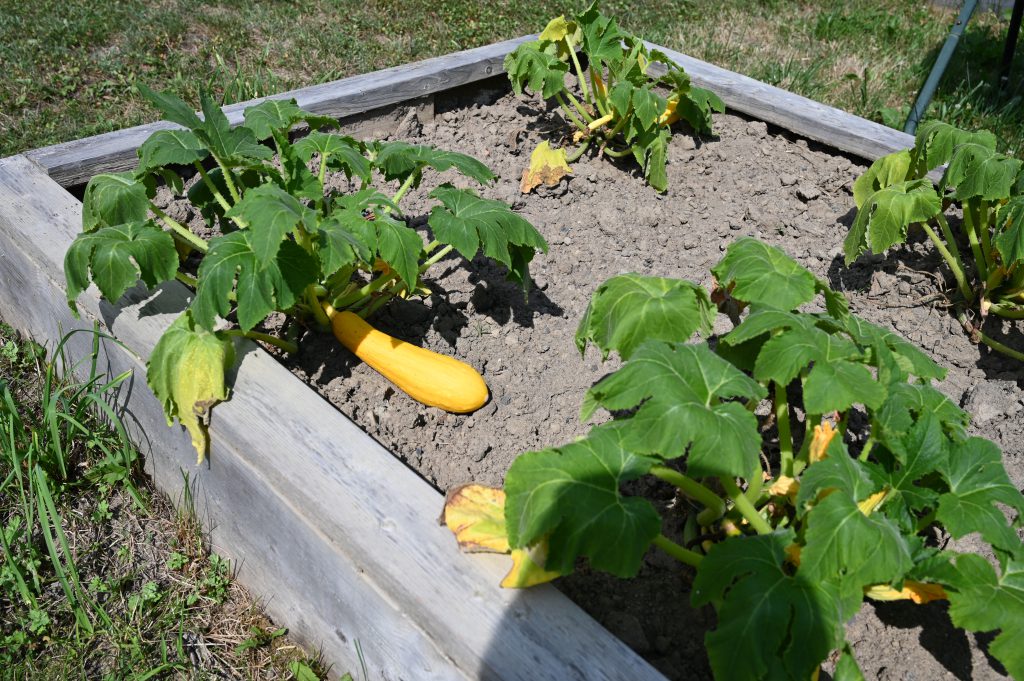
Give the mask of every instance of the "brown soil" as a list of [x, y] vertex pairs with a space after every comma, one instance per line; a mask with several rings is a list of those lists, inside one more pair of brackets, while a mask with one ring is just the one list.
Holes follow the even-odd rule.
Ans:
[[[550, 253], [537, 255], [531, 270], [537, 286], [527, 296], [505, 279], [503, 269], [479, 257], [471, 263], [453, 255], [430, 270], [427, 281], [434, 293], [425, 300], [395, 301], [372, 320], [383, 331], [467, 361], [481, 371], [491, 390], [491, 401], [470, 416], [446, 414], [414, 402], [324, 334], [307, 334], [288, 367], [441, 491], [468, 480], [497, 485], [518, 453], [566, 443], [589, 430], [577, 420], [583, 393], [617, 364], [590, 351], [582, 358], [573, 345], [574, 331], [595, 287], [623, 271], [684, 278], [711, 286], [709, 270], [733, 239], [751, 235], [781, 248], [848, 296], [854, 312], [919, 344], [950, 372], [939, 388], [974, 415], [972, 431], [1001, 445], [1013, 483], [1024, 488], [1024, 437], [1019, 426], [1024, 403], [1024, 372], [1019, 364], [975, 346], [940, 305], [940, 258], [920, 234], [885, 258], [864, 258], [849, 269], [843, 266], [841, 246], [853, 217], [852, 182], [865, 167], [860, 162], [761, 123], [730, 114], [715, 116], [716, 137], [696, 138], [683, 129], [674, 134], [669, 152], [669, 191], [662, 196], [646, 185], [635, 164], [585, 155], [558, 187], [523, 196], [518, 181], [534, 145], [542, 139], [558, 140], [568, 130], [541, 101], [519, 99], [501, 90], [483, 90], [422, 122], [412, 111], [392, 127], [392, 138], [464, 152], [484, 160], [502, 177], [482, 195], [510, 203], [549, 240]], [[577, 603], [674, 680], [711, 678], [703, 648], [703, 633], [715, 624], [713, 611], [688, 607], [690, 572], [652, 550], [637, 580], [621, 581], [584, 570], [558, 583]], [[1002, 679], [1001, 667], [984, 652], [988, 638], [958, 631], [949, 624], [944, 605], [867, 605], [848, 627], [848, 635], [867, 679]], [[413, 224], [426, 232], [427, 192], [442, 181], [464, 182], [455, 175], [427, 172], [422, 187], [402, 203]], [[671, 522], [678, 522], [671, 490], [652, 484], [636, 488], [661, 504]], [[986, 330], [1024, 348], [1022, 327], [1008, 324]]]

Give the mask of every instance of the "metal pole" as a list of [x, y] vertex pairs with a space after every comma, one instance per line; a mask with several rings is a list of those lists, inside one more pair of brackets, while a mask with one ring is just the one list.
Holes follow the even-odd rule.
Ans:
[[926, 111], [942, 77], [956, 49], [958, 42], [977, 6], [979, 0], [966, 0], [953, 27], [940, 52], [932, 69], [913, 106], [904, 127], [904, 132], [914, 134], [920, 120]]
[[1008, 83], [1010, 71], [1020, 31], [1022, 19], [1022, 15], [1024, 15], [1024, 0], [1016, 0], [1013, 9], [1008, 30], [1007, 41], [1005, 45], [1000, 72], [1000, 84], [1003, 89]]

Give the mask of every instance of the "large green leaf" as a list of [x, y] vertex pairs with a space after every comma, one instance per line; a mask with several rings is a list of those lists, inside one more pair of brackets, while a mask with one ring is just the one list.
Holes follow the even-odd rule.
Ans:
[[912, 162], [910, 150], [902, 150], [882, 157], [873, 162], [867, 170], [854, 181], [853, 192], [856, 207], [860, 210], [869, 198], [878, 191], [885, 188], [914, 178], [909, 176]]
[[510, 278], [521, 283], [525, 287], [529, 282], [528, 264], [537, 249], [547, 252], [547, 243], [540, 234], [527, 220], [511, 210], [506, 203], [479, 197], [469, 189], [457, 189], [449, 184], [444, 184], [431, 191], [430, 197], [439, 200], [443, 206], [434, 206], [428, 220], [436, 239], [443, 243], [450, 244], [465, 257], [471, 260], [481, 248], [485, 255], [502, 263], [508, 268]]
[[950, 490], [939, 498], [937, 518], [954, 537], [958, 538], [974, 532], [980, 532], [981, 536], [995, 548], [1007, 553], [1022, 553], [1021, 540], [996, 503], [1004, 504], [1019, 514], [1024, 514], [1024, 497], [1010, 481], [1003, 465], [1001, 452], [995, 444], [983, 438], [973, 437], [951, 445], [946, 465], [939, 468]]
[[844, 329], [861, 345], [880, 349], [884, 346], [893, 352], [896, 360], [905, 371], [920, 378], [942, 380], [946, 375], [946, 369], [940, 366], [918, 347], [895, 333], [853, 315], [848, 315], [840, 321], [840, 327]]
[[679, 96], [676, 108], [676, 112], [680, 118], [688, 122], [697, 134], [712, 134], [712, 112], [721, 113], [725, 111], [725, 104], [718, 95], [707, 89], [696, 87], [691, 87], [684, 91], [677, 91]]
[[636, 348], [648, 340], [660, 340], [668, 342], [685, 342], [695, 333], [706, 335], [710, 333], [715, 311], [709, 296], [703, 287], [684, 280], [644, 276], [630, 273], [616, 276], [602, 283], [593, 295], [576, 333], [575, 341], [580, 353], [584, 352], [588, 342], [594, 343], [606, 359], [610, 351], [615, 351], [624, 359], [628, 359]]
[[750, 237], [743, 237], [730, 245], [724, 258], [712, 268], [712, 272], [722, 287], [734, 286], [731, 295], [738, 300], [786, 310], [794, 309], [814, 298], [816, 287], [816, 281], [813, 275], [780, 250]]
[[835, 587], [829, 580], [808, 580], [801, 572], [791, 575], [786, 564], [786, 547], [794, 543], [795, 535], [791, 530], [781, 530], [769, 535], [733, 537], [713, 546], [698, 568], [691, 599], [695, 606], [717, 603], [718, 627], [705, 635], [705, 643], [715, 678], [721, 681], [751, 681], [763, 679], [810, 679], [831, 650], [842, 645], [844, 617]]
[[143, 84], [139, 84], [138, 89], [163, 115], [164, 120], [176, 123], [192, 130], [201, 127], [202, 122], [190, 105], [175, 95], [168, 93], [161, 93], [152, 90]]
[[845, 263], [849, 265], [868, 248], [874, 253], [881, 253], [892, 246], [906, 241], [908, 228], [911, 224], [927, 222], [942, 211], [941, 199], [928, 179], [918, 179], [894, 184], [881, 189], [870, 196], [859, 209], [851, 229], [844, 242]]
[[246, 332], [263, 320], [271, 311], [288, 309], [300, 298], [306, 286], [316, 281], [318, 274], [317, 262], [294, 242], [287, 240], [281, 243], [275, 259], [264, 266], [249, 240], [252, 230], [243, 230], [211, 239], [210, 248], [199, 268], [199, 285], [191, 307], [196, 322], [205, 329], [212, 329], [217, 317], [227, 317], [232, 307], [230, 296], [234, 290], [237, 298], [237, 315], [239, 324]]
[[940, 183], [941, 190], [954, 189], [953, 196], [960, 200], [978, 198], [989, 201], [1001, 200], [1010, 197], [1013, 185], [1023, 165], [1019, 159], [1010, 158], [996, 152], [984, 145], [976, 143], [966, 143], [955, 147], [952, 157]]
[[623, 445], [620, 431], [616, 426], [592, 429], [587, 438], [559, 448], [523, 454], [514, 461], [506, 476], [505, 487], [506, 497], [505, 514], [509, 543], [512, 548], [528, 547], [548, 538], [549, 551], [544, 569], [565, 573], [572, 571], [579, 556], [588, 556], [593, 567], [623, 577], [634, 577], [651, 542], [660, 532], [661, 521], [657, 512], [645, 498], [624, 496], [620, 490], [621, 483], [643, 476], [656, 460], [628, 452]]
[[743, 404], [729, 399], [761, 400], [766, 394], [761, 386], [703, 345], [649, 341], [636, 349], [629, 360], [617, 371], [601, 380], [586, 393], [581, 415], [582, 420], [588, 419], [598, 405], [612, 411], [638, 409], [624, 425], [626, 446], [632, 451], [667, 458], [680, 457], [688, 452], [688, 471], [697, 476], [720, 475], [747, 476], [758, 465], [761, 441], [756, 418]]
[[963, 144], [976, 144], [994, 151], [996, 147], [996, 137], [987, 130], [972, 132], [965, 131], [938, 120], [928, 120], [919, 126], [916, 135], [915, 147], [913, 152], [920, 176], [949, 162], [956, 147]]
[[247, 191], [239, 202], [232, 207], [225, 215], [230, 218], [239, 218], [248, 223], [247, 242], [250, 245], [260, 267], [265, 267], [274, 260], [285, 236], [300, 224], [309, 231], [315, 230], [316, 213], [298, 201], [294, 196], [272, 184], [265, 184]]
[[531, 42], [519, 45], [514, 51], [507, 55], [504, 61], [504, 68], [508, 75], [515, 93], [521, 95], [524, 89], [540, 93], [546, 100], [565, 89], [564, 78], [569, 66], [552, 54], [543, 50], [539, 42]]
[[886, 399], [886, 388], [876, 380], [866, 365], [841, 359], [835, 359], [831, 361], [817, 361], [809, 372], [804, 387], [804, 405], [809, 413], [822, 414], [837, 411], [843, 412], [856, 404], [862, 404], [872, 409], [879, 407]]
[[874, 478], [882, 483], [889, 490], [884, 508], [885, 513], [898, 521], [905, 532], [914, 533], [917, 529], [914, 520], [918, 512], [935, 507], [938, 494], [927, 481], [921, 484], [923, 478], [932, 475], [948, 458], [948, 440], [936, 418], [931, 413], [925, 413], [908, 433], [897, 439], [890, 439], [883, 444], [893, 456], [891, 460], [882, 459], [882, 464], [869, 464], [875, 469]]
[[999, 207], [996, 220], [997, 232], [993, 240], [996, 248], [999, 252], [1004, 265], [1008, 266], [1016, 262], [1024, 261], [1024, 196], [1015, 196], [1007, 203]]
[[102, 227], [109, 227], [131, 222], [141, 222], [147, 219], [150, 204], [145, 183], [133, 173], [101, 173], [92, 177], [86, 187], [83, 198], [82, 218], [84, 231], [89, 232]]
[[298, 141], [292, 146], [296, 153], [301, 159], [307, 162], [311, 159], [314, 153], [326, 158], [328, 167], [341, 170], [350, 178], [354, 176], [366, 181], [370, 181], [372, 168], [369, 160], [364, 156], [364, 144], [348, 136], [318, 132], [313, 132]]
[[209, 155], [204, 145], [194, 133], [186, 130], [163, 130], [155, 133], [146, 140], [137, 151], [140, 159], [139, 170], [146, 171], [163, 166], [172, 164], [181, 165], [191, 164], [196, 161], [201, 161]]
[[910, 432], [916, 422], [927, 413], [932, 414], [952, 440], [960, 440], [966, 437], [966, 428], [969, 422], [969, 415], [961, 409], [947, 397], [932, 386], [907, 383], [893, 383], [888, 388], [888, 393], [885, 403], [872, 414], [872, 428], [877, 430], [875, 437], [885, 442], [900, 440]]
[[79, 294], [87, 288], [91, 277], [107, 300], [115, 302], [141, 278], [150, 289], [161, 282], [173, 279], [178, 268], [178, 256], [172, 237], [151, 222], [130, 222], [80, 234], [69, 248], [65, 256], [64, 266], [67, 283], [67, 296], [72, 309]]
[[277, 133], [287, 133], [294, 124], [305, 121], [311, 129], [327, 126], [336, 126], [338, 122], [334, 118], [310, 113], [299, 108], [295, 100], [274, 99], [264, 101], [256, 105], [248, 107], [244, 110], [244, 125], [253, 131], [257, 140], [264, 140]]
[[974, 554], [967, 554], [958, 557], [955, 562], [958, 575], [951, 587], [949, 613], [954, 625], [968, 630], [983, 632], [1001, 630], [987, 649], [1004, 665], [1009, 674], [1016, 679], [1024, 678], [1024, 618], [1024, 559], [1011, 560], [1006, 563], [1001, 575], [997, 576], [991, 564], [982, 557]]
[[497, 177], [485, 164], [470, 156], [456, 152], [442, 150], [427, 146], [412, 145], [404, 142], [374, 143], [375, 155], [373, 164], [383, 172], [386, 180], [405, 180], [413, 173], [425, 167], [431, 167], [438, 171], [443, 171], [453, 168], [463, 175], [472, 179], [483, 185], [489, 184]]
[[876, 484], [871, 478], [868, 467], [863, 463], [851, 457], [841, 437], [835, 436], [830, 442], [824, 459], [811, 463], [801, 477], [796, 502], [797, 513], [802, 516], [808, 510], [808, 505], [816, 500], [819, 495], [828, 490], [838, 491], [854, 499], [860, 500], [869, 496], [876, 488]]
[[652, 188], [660, 192], [666, 192], [668, 187], [667, 165], [667, 156], [668, 144], [671, 137], [670, 131], [664, 127], [659, 127], [655, 125], [648, 131], [638, 136], [633, 143], [634, 153], [640, 152], [642, 157], [639, 161], [643, 167], [645, 178]]
[[[855, 344], [837, 334], [831, 334], [809, 325], [779, 332], [766, 342], [758, 355], [754, 371], [754, 377], [761, 382], [772, 381], [784, 386], [798, 376], [803, 369], [814, 361], [816, 369], [819, 365], [826, 365], [837, 360], [859, 359], [862, 354]], [[814, 409], [808, 406], [812, 413], [824, 413], [831, 410]], [[826, 385], [822, 386], [828, 391], [841, 386]]]
[[319, 245], [318, 252], [324, 277], [328, 277], [344, 266], [361, 262], [371, 264], [373, 257], [369, 248], [357, 235], [366, 233], [371, 227], [366, 227], [367, 218], [358, 210], [339, 210], [334, 212], [326, 219], [320, 222], [318, 229]]
[[274, 154], [269, 148], [258, 143], [254, 132], [249, 128], [242, 126], [232, 128], [226, 116], [221, 109], [209, 95], [204, 93], [201, 97], [201, 101], [204, 118], [202, 126], [194, 131], [206, 144], [212, 153], [224, 163], [230, 166], [248, 163], [272, 158]]
[[623, 54], [622, 40], [625, 36], [618, 28], [615, 20], [601, 14], [597, 7], [595, 2], [585, 11], [577, 15], [576, 22], [582, 32], [582, 48], [590, 60], [592, 67], [598, 67], [602, 62], [610, 64], [618, 62]]
[[419, 233], [389, 215], [379, 214], [373, 220], [365, 219], [360, 222], [350, 215], [342, 214], [341, 218], [345, 220], [345, 224], [368, 249], [398, 273], [408, 290], [415, 290], [419, 274], [419, 260], [424, 244]]
[[855, 598], [859, 603], [862, 588], [869, 585], [895, 583], [913, 566], [909, 545], [894, 522], [881, 513], [866, 515], [858, 506], [860, 499], [845, 490], [837, 489], [815, 504], [805, 517], [806, 528], [798, 573], [814, 583], [838, 579], [842, 596], [846, 599]]
[[226, 372], [234, 362], [234, 348], [230, 338], [221, 332], [214, 333], [197, 326], [190, 311], [186, 311], [166, 330], [154, 348], [147, 365], [147, 382], [161, 403], [169, 425], [177, 418], [188, 431], [201, 463], [208, 449], [207, 421], [210, 411], [215, 404], [226, 399], [229, 393], [225, 378]]

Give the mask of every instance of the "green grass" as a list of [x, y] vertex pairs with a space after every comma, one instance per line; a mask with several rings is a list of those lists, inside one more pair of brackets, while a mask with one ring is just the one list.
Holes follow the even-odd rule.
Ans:
[[0, 640], [0, 665], [5, 679], [126, 678], [291, 678], [304, 667], [317, 679], [324, 672], [265, 618], [250, 597], [232, 581], [230, 563], [208, 550], [188, 495], [175, 511], [169, 500], [155, 492], [139, 468], [139, 458], [116, 414], [107, 404], [128, 375], [109, 378], [96, 371], [96, 334], [92, 354], [75, 366], [87, 376], [74, 381], [64, 343], [53, 350], [51, 362], [42, 347], [18, 337], [8, 325], [0, 325]]
[[[580, 2], [520, 3], [509, 0], [424, 0], [321, 3], [313, 0], [229, 0], [195, 3], [184, 0], [97, 2], [87, 0], [0, 0], [0, 61], [6, 72], [0, 82], [0, 156], [156, 119], [133, 86], [141, 81], [158, 90], [171, 90], [195, 102], [200, 88], [211, 89], [227, 103], [378, 69], [537, 31], [550, 16], [582, 6]], [[795, 0], [693, 0], [669, 3], [652, 0], [604, 2], [604, 11], [619, 18], [621, 24], [651, 40], [874, 119], [899, 124], [931, 66], [956, 13], [932, 8], [922, 0], [852, 0], [842, 3]], [[969, 128], [989, 127], [1005, 140], [1003, 149], [1019, 153], [1024, 141], [1022, 91], [1024, 60], [1018, 57], [1014, 91], [999, 94], [992, 84], [1008, 21], [979, 11], [972, 21], [929, 114]]]

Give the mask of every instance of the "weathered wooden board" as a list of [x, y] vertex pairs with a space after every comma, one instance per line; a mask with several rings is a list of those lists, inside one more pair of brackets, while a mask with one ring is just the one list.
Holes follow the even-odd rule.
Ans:
[[[685, 69], [695, 85], [710, 89], [720, 96], [729, 108], [791, 131], [808, 138], [872, 161], [889, 153], [914, 146], [913, 136], [796, 94], [658, 45], [647, 43], [650, 48], [659, 50]], [[664, 67], [659, 64], [653, 64], [652, 73], [664, 73]]]
[[[223, 109], [231, 124], [236, 125], [242, 122], [244, 109], [266, 99], [295, 99], [300, 107], [312, 112], [341, 118], [453, 88], [501, 73], [503, 59], [519, 44], [536, 36], [528, 36], [395, 67], [227, 106]], [[83, 183], [97, 173], [128, 170], [135, 167], [138, 161], [135, 150], [156, 130], [180, 127], [163, 121], [148, 124], [63, 143], [30, 151], [25, 154], [44, 167], [53, 179], [65, 187]]]
[[[184, 470], [197, 486], [194, 496], [217, 549], [235, 562], [239, 580], [264, 600], [270, 614], [306, 642], [320, 647], [338, 671], [357, 668], [355, 641], [360, 641], [372, 678], [416, 681], [438, 679], [658, 679], [662, 676], [556, 590], [549, 587], [521, 592], [502, 590], [497, 585], [508, 566], [504, 557], [460, 555], [449, 532], [436, 523], [443, 497], [256, 345], [244, 344], [232, 398], [212, 412], [210, 465], [197, 467], [188, 437], [179, 427], [167, 428], [159, 403], [144, 382], [144, 360], [167, 325], [187, 303], [187, 289], [173, 281], [151, 294], [135, 288], [116, 306], [100, 300], [94, 288], [80, 298], [81, 320], [73, 320], [64, 298], [62, 263], [65, 251], [79, 229], [81, 204], [29, 159], [19, 156], [0, 160], [0, 317], [52, 347], [62, 331], [90, 327], [97, 320], [128, 348], [106, 342], [103, 357], [111, 372], [134, 370], [134, 378], [121, 397], [127, 419], [146, 456], [157, 484], [174, 497], [181, 494]], [[91, 338], [81, 333], [70, 349], [80, 357], [86, 354]]]

